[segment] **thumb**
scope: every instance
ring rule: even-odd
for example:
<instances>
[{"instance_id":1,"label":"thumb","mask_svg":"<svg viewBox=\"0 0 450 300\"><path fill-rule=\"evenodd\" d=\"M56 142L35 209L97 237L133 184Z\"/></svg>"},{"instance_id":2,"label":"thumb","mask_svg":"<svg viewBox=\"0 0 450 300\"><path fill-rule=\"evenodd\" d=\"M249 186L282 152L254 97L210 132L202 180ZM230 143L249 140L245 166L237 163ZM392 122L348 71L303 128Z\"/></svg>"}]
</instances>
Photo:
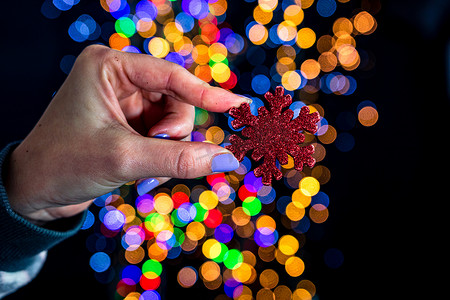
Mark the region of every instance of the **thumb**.
<instances>
[{"instance_id":1,"label":"thumb","mask_svg":"<svg viewBox=\"0 0 450 300\"><path fill-rule=\"evenodd\" d=\"M151 177L191 178L195 178L205 176L214 173L228 172L239 168L239 162L230 151L219 146L213 144L201 142L177 141L152 138L133 135L129 144L133 146L129 153L128 179L135 179Z\"/></svg>"}]
</instances>

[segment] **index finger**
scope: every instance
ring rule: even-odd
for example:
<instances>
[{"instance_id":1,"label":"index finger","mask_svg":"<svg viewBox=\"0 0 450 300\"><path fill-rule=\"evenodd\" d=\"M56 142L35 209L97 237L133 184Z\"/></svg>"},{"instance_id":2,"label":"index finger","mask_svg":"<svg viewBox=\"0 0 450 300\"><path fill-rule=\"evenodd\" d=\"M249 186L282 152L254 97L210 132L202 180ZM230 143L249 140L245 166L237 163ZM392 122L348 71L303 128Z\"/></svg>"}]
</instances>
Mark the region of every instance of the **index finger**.
<instances>
[{"instance_id":1,"label":"index finger","mask_svg":"<svg viewBox=\"0 0 450 300\"><path fill-rule=\"evenodd\" d=\"M171 96L175 99L212 112L224 112L228 110L232 107L238 107L244 102L250 103L251 99L236 95L221 88L211 86L207 83L198 78L182 67L174 63L148 55L131 53L123 53L123 58L122 69L125 73L132 84L147 91L154 92L159 92Z\"/></svg>"}]
</instances>

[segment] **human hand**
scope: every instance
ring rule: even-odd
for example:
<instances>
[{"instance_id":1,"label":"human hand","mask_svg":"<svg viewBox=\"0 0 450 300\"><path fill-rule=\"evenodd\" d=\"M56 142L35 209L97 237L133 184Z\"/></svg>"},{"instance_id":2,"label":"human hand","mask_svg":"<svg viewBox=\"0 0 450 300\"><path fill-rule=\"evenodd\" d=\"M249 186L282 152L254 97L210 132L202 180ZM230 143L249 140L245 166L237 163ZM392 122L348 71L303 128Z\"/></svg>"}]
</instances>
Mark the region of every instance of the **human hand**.
<instances>
[{"instance_id":1,"label":"human hand","mask_svg":"<svg viewBox=\"0 0 450 300\"><path fill-rule=\"evenodd\" d=\"M19 214L34 222L44 222L75 215L87 208L94 199L128 182L142 178L195 178L217 172L231 171L238 167L238 162L228 150L213 144L187 141L193 128L194 106L215 112L223 112L248 100L216 87L212 87L177 65L148 55L119 52L103 46L88 46L77 59L71 72L33 130L11 154L5 180L5 185L11 207ZM159 134L169 135L173 140L150 138Z\"/></svg>"}]
</instances>

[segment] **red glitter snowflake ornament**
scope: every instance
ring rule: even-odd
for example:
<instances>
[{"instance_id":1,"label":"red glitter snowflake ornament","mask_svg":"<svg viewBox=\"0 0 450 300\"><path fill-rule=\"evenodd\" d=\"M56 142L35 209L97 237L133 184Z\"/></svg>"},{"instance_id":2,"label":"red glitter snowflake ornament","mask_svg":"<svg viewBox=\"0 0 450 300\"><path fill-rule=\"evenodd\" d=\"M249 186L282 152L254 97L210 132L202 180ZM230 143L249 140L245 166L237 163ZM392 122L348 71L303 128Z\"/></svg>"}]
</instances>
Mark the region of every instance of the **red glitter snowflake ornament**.
<instances>
[{"instance_id":1,"label":"red glitter snowflake ornament","mask_svg":"<svg viewBox=\"0 0 450 300\"><path fill-rule=\"evenodd\" d=\"M269 111L263 106L258 108L258 117L252 114L248 103L244 103L239 107L230 109L229 114L236 119L231 122L232 127L236 129L246 126L242 131L242 136L249 138L244 140L236 135L232 135L229 140L231 144L225 147L232 152L239 161L242 161L247 152L253 149L251 158L256 161L264 158L263 163L253 170L256 177L262 177L263 184L270 185L273 177L277 180L281 179L282 173L276 166L276 159L283 165L288 163L288 153L294 158L294 169L301 171L304 164L310 167L314 166L315 160L312 156L314 149L313 145L302 146L298 145L304 142L305 137L301 131L306 131L314 134L317 130L317 124L319 121L319 114L315 112L311 114L307 106L302 107L297 118L293 119L294 112L290 109L282 110L292 104L292 97L289 95L284 95L284 87L278 86L275 90L274 94L267 92L264 97L269 102Z\"/></svg>"}]
</instances>

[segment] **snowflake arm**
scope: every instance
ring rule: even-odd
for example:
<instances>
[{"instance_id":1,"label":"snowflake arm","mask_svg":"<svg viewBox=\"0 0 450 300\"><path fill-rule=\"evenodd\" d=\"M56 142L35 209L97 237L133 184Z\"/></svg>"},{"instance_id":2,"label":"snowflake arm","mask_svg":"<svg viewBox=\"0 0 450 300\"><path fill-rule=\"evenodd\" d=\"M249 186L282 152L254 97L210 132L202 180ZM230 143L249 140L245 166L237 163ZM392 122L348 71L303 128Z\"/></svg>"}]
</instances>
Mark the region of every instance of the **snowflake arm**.
<instances>
[{"instance_id":1,"label":"snowflake arm","mask_svg":"<svg viewBox=\"0 0 450 300\"><path fill-rule=\"evenodd\" d=\"M236 129L240 128L244 126L253 126L257 123L257 118L253 115L251 113L250 107L248 103L244 103L239 107L234 107L230 109L229 114L236 119L232 121L232 127Z\"/></svg>"},{"instance_id":2,"label":"snowflake arm","mask_svg":"<svg viewBox=\"0 0 450 300\"><path fill-rule=\"evenodd\" d=\"M253 151L251 156L253 160L258 161L263 157L263 163L254 169L255 176L262 177L263 184L270 185L273 177L277 180L281 179L282 175L281 171L276 166L277 159L282 164L286 164L288 160L288 153L294 158L294 168L301 171L304 165L311 167L314 165L315 161L312 156L314 149L313 145L303 146L298 146L306 140L301 130L313 133L317 132L317 123L319 120L319 114L315 112L311 114L307 106L302 107L298 117L292 120L294 112L287 108L292 102L292 97L289 95L284 95L284 91L283 87L276 87L274 94L267 92L264 96L269 104L269 109L262 107L258 108L258 117L251 114L250 106L246 103L242 104L239 108L231 108L229 114L236 119L231 122L232 127L236 129L245 126L241 134L248 139L242 139L236 135L232 135L230 138L231 145L226 146L236 157L240 162L251 149Z\"/></svg>"}]
</instances>

